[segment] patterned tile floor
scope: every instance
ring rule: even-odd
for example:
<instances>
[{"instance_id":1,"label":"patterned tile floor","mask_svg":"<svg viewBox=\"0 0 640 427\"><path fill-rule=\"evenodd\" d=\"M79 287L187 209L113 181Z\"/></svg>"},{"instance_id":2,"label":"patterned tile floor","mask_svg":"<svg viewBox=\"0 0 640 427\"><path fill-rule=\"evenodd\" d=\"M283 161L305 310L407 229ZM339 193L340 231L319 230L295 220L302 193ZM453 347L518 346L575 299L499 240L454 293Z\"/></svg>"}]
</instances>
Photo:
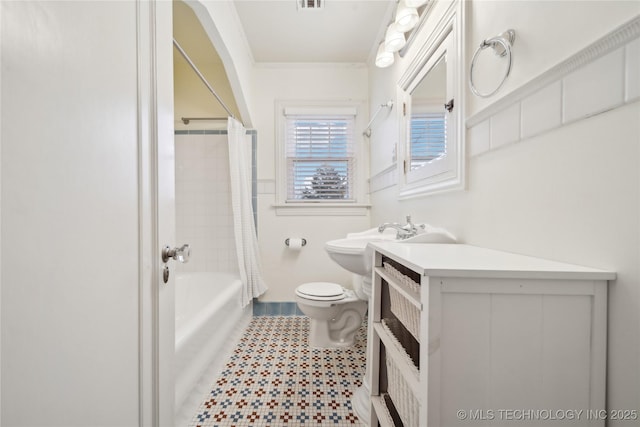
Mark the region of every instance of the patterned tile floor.
<instances>
[{"instance_id":1,"label":"patterned tile floor","mask_svg":"<svg viewBox=\"0 0 640 427\"><path fill-rule=\"evenodd\" d=\"M359 329L355 346L347 349L315 349L308 346L309 318L301 316L254 317L212 388L190 423L189 427L274 426L296 426L300 425L331 426L363 426L352 409L351 398L355 390L361 383L365 368L366 348L366 330L364 326Z\"/></svg>"}]
</instances>

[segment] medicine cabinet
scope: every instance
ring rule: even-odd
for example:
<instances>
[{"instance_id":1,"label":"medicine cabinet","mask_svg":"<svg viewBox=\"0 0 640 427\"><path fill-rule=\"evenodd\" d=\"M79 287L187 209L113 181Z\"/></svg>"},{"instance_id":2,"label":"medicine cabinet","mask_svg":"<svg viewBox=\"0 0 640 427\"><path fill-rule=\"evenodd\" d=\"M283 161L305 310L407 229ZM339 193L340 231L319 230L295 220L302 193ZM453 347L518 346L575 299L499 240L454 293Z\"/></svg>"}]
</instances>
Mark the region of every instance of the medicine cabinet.
<instances>
[{"instance_id":1,"label":"medicine cabinet","mask_svg":"<svg viewBox=\"0 0 640 427\"><path fill-rule=\"evenodd\" d=\"M399 164L401 181L399 198L409 198L449 190L464 188L464 164L465 166L462 90L462 30L463 1L454 1L443 15L398 82L398 98L402 103L402 108L398 109L400 116L400 150L401 160Z\"/></svg>"}]
</instances>

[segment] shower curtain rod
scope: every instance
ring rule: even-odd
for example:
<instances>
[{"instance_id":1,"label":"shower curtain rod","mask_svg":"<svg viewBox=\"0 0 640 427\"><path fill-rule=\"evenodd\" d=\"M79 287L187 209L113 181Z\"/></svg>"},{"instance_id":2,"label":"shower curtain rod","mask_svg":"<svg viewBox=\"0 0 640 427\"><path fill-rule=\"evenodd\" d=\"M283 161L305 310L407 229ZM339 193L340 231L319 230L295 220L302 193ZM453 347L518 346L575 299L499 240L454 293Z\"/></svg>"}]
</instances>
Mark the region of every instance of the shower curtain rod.
<instances>
[{"instance_id":1,"label":"shower curtain rod","mask_svg":"<svg viewBox=\"0 0 640 427\"><path fill-rule=\"evenodd\" d=\"M213 95L216 99L231 117L235 119L235 116L220 97L206 79L176 40L173 38L173 44L188 63L197 75Z\"/></svg>"},{"instance_id":2,"label":"shower curtain rod","mask_svg":"<svg viewBox=\"0 0 640 427\"><path fill-rule=\"evenodd\" d=\"M184 124L187 125L192 121L226 121L229 119L226 117L182 117L181 119Z\"/></svg>"}]
</instances>

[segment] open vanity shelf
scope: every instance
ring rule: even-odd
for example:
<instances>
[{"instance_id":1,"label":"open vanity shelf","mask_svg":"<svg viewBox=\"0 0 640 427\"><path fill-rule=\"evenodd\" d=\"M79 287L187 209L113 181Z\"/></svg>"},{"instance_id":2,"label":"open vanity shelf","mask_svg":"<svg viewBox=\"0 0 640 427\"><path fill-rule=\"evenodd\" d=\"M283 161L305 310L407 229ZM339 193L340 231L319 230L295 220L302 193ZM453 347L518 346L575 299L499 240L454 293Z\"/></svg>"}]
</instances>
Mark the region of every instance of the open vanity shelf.
<instances>
[{"instance_id":1,"label":"open vanity shelf","mask_svg":"<svg viewBox=\"0 0 640 427\"><path fill-rule=\"evenodd\" d=\"M607 281L615 279L615 273L465 245L449 244L411 244L392 242L370 243L374 251L373 291L370 309L369 349L371 397L370 426L446 427L476 424L519 425L518 417L522 418L522 425L548 423L550 411L583 410L581 425L604 425L604 420L587 420L587 411L605 409Z\"/></svg>"}]
</instances>

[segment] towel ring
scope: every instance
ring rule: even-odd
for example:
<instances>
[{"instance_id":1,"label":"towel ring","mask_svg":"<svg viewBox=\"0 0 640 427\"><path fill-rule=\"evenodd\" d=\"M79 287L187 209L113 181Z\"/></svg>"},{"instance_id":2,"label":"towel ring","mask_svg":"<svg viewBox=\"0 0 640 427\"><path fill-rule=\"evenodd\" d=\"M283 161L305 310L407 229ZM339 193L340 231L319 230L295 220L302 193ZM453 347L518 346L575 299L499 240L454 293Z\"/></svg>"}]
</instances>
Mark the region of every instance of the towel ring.
<instances>
[{"instance_id":1,"label":"towel ring","mask_svg":"<svg viewBox=\"0 0 640 427\"><path fill-rule=\"evenodd\" d=\"M477 49L474 54L472 59L470 71L470 87L473 93L477 96L484 98L490 97L498 91L502 87L510 73L512 65L512 53L511 48L515 40L515 30L509 29L503 33L489 39L484 40ZM481 93L475 86L473 76L474 68L476 60L480 52L489 47L492 48L497 56L501 57L508 56L508 64L504 75L499 85L492 91L488 93Z\"/></svg>"}]
</instances>

